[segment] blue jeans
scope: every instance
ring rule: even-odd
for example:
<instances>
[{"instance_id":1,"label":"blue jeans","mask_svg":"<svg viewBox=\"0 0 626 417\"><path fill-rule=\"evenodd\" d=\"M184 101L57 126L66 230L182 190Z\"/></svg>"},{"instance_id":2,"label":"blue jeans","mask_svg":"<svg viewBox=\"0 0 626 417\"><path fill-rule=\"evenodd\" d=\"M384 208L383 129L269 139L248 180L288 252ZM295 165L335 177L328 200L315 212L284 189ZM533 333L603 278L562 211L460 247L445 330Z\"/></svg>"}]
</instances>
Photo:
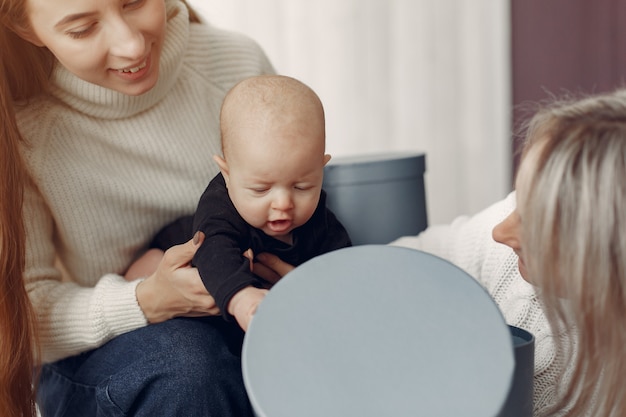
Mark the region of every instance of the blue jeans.
<instances>
[{"instance_id":1,"label":"blue jeans","mask_svg":"<svg viewBox=\"0 0 626 417\"><path fill-rule=\"evenodd\" d=\"M227 323L219 316L201 319L179 318L152 325L121 335L97 349L47 365L43 367L38 388L38 403L43 417L141 416L162 417L176 416L191 417L197 416L242 417L253 415L243 383L240 357L243 334L235 324Z\"/></svg>"}]
</instances>

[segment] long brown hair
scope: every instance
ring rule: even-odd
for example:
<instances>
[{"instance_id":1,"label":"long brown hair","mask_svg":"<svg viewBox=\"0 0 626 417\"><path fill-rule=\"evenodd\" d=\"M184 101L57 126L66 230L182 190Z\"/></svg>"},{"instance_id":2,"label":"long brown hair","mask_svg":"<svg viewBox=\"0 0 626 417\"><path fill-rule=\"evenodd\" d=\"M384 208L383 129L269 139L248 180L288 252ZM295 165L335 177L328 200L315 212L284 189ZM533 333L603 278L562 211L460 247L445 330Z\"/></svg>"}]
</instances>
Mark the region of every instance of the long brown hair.
<instances>
[{"instance_id":1,"label":"long brown hair","mask_svg":"<svg viewBox=\"0 0 626 417\"><path fill-rule=\"evenodd\" d=\"M26 0L0 0L0 242L0 409L3 417L36 417L35 394L35 378L38 361L35 315L23 282L23 274L25 266L25 232L22 212L24 185L27 180L27 173L19 150L23 140L16 123L15 110L17 105L26 105L30 99L47 92L55 58L47 48L37 46L21 38L17 33L28 33L30 29L26 8ZM200 22L198 15L182 0L189 10L190 22Z\"/></svg>"},{"instance_id":2,"label":"long brown hair","mask_svg":"<svg viewBox=\"0 0 626 417\"><path fill-rule=\"evenodd\" d=\"M35 416L35 398L33 384L33 373L35 369L34 346L34 317L23 281L25 235L22 218L22 203L24 168L18 153L15 121L7 94L8 86L4 77L0 77L0 130L0 146L3 150L0 154L0 200L2 205L0 211L0 406L7 417L20 416Z\"/></svg>"},{"instance_id":3,"label":"long brown hair","mask_svg":"<svg viewBox=\"0 0 626 417\"><path fill-rule=\"evenodd\" d=\"M46 90L53 60L52 55L45 49L39 48L17 36L14 30L17 26L25 27L24 1L0 0L0 149L0 266L0 408L7 417L36 416L34 376L37 366L36 354L37 350L35 318L23 281L23 273L25 265L25 234L22 212L23 195L26 172L19 150L21 138L15 118L15 103L35 96Z\"/></svg>"}]
</instances>

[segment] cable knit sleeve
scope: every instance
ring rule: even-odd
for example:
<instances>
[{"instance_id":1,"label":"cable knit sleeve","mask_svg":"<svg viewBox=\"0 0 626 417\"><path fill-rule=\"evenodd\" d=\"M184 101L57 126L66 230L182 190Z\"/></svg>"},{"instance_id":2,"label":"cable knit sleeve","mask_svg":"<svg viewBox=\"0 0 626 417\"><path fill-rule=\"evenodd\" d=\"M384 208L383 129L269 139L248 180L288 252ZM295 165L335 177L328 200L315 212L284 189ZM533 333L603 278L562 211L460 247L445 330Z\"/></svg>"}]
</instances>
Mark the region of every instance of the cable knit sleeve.
<instances>
[{"instance_id":1,"label":"cable knit sleeve","mask_svg":"<svg viewBox=\"0 0 626 417\"><path fill-rule=\"evenodd\" d=\"M52 219L42 199L34 189L30 188L26 191L24 208L27 237L25 282L38 319L39 338L44 362L49 362L98 347L114 337L126 332L146 325L147 322L136 300L135 289L140 281L128 282L118 275L108 274L100 278L94 287L83 287L71 282L64 282L62 273L58 266L53 238L53 226Z\"/></svg>"},{"instance_id":2,"label":"cable knit sleeve","mask_svg":"<svg viewBox=\"0 0 626 417\"><path fill-rule=\"evenodd\" d=\"M525 329L535 335L534 402L534 415L541 415L556 399L556 388L559 375L564 365L561 359L555 356L554 336L545 317L534 287L526 282L519 273L517 256L510 248L494 241L492 237L493 227L505 218L515 207L515 192L505 198L473 216L461 216L448 225L432 225L417 236L408 236L397 239L391 245L408 247L434 254L450 261L466 271L483 285L496 302L508 324Z\"/></svg>"},{"instance_id":3,"label":"cable knit sleeve","mask_svg":"<svg viewBox=\"0 0 626 417\"><path fill-rule=\"evenodd\" d=\"M449 224L435 225L430 226L417 236L408 236L402 237L391 243L391 245L409 247L431 253L451 261L479 280L483 278L487 281L491 278L480 273L485 268L485 261L496 252L499 257L511 252L508 248L493 241L491 233L494 226L508 215L515 206L515 196L512 192L507 198L493 205L473 216L460 216Z\"/></svg>"}]
</instances>

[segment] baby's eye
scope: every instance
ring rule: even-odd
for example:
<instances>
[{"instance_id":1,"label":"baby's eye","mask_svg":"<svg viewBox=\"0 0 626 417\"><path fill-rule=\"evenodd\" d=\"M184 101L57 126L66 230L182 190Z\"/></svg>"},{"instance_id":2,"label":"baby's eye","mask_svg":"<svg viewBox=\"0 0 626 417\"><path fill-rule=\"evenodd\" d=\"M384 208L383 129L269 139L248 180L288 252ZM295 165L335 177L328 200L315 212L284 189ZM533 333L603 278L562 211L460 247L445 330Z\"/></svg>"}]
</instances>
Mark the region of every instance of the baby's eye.
<instances>
[{"instance_id":1,"label":"baby's eye","mask_svg":"<svg viewBox=\"0 0 626 417\"><path fill-rule=\"evenodd\" d=\"M310 185L296 185L295 184L294 189L301 191L305 191L310 189L314 187Z\"/></svg>"},{"instance_id":2,"label":"baby's eye","mask_svg":"<svg viewBox=\"0 0 626 417\"><path fill-rule=\"evenodd\" d=\"M255 193L258 194L262 194L268 191L270 189L265 187L264 187L261 187L257 188L251 188L250 190Z\"/></svg>"}]
</instances>

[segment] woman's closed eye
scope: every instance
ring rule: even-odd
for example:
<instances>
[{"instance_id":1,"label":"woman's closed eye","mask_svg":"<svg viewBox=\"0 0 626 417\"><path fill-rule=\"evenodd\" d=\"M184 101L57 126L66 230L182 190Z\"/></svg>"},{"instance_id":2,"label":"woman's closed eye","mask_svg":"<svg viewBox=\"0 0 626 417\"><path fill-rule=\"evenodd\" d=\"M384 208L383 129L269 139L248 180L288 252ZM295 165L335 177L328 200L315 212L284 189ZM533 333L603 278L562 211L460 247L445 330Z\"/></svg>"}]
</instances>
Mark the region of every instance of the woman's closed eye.
<instances>
[{"instance_id":1,"label":"woman's closed eye","mask_svg":"<svg viewBox=\"0 0 626 417\"><path fill-rule=\"evenodd\" d=\"M126 2L123 7L126 9L133 9L138 8L145 3L146 0L133 0Z\"/></svg>"},{"instance_id":2,"label":"woman's closed eye","mask_svg":"<svg viewBox=\"0 0 626 417\"><path fill-rule=\"evenodd\" d=\"M92 33L95 29L97 25L97 22L92 22L94 23L87 24L78 28L66 31L66 34L72 38L73 39L80 39L85 37Z\"/></svg>"},{"instance_id":3,"label":"woman's closed eye","mask_svg":"<svg viewBox=\"0 0 626 417\"><path fill-rule=\"evenodd\" d=\"M80 39L86 37L92 33L96 29L98 22L96 21L85 23L85 24L81 26L67 30L65 33L73 39ZM142 7L147 0L132 0L123 4L124 10L130 11L138 9Z\"/></svg>"}]
</instances>

